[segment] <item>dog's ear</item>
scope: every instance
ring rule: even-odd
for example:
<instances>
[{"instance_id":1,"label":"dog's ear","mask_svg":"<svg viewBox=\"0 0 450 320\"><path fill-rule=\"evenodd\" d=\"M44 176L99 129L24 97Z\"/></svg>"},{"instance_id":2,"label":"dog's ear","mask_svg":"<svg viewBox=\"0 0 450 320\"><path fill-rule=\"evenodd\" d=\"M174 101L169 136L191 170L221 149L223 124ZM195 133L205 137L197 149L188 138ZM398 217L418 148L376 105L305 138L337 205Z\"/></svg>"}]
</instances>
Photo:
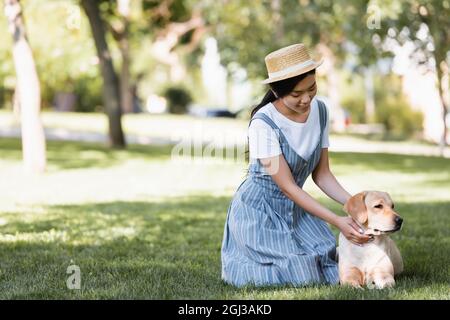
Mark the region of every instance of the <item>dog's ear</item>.
<instances>
[{"instance_id":1,"label":"dog's ear","mask_svg":"<svg viewBox=\"0 0 450 320\"><path fill-rule=\"evenodd\" d=\"M361 192L351 197L344 205L344 211L350 215L351 217L357 221L362 224L366 223L366 222L368 218L367 208L365 204L365 199L367 192Z\"/></svg>"}]
</instances>

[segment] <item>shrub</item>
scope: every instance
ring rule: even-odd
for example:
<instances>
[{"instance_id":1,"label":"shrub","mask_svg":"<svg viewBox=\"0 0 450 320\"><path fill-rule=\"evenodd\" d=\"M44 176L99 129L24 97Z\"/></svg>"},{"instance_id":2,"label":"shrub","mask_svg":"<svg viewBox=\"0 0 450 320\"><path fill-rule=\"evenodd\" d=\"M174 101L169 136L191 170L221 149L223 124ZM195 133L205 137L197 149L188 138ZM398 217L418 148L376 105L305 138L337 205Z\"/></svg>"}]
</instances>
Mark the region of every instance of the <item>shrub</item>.
<instances>
[{"instance_id":1,"label":"shrub","mask_svg":"<svg viewBox=\"0 0 450 320\"><path fill-rule=\"evenodd\" d=\"M93 77L84 75L73 79L65 79L63 83L56 85L42 81L41 84L42 106L44 108L49 108L54 107L55 99L58 93L73 93L76 97L75 103L71 111L78 112L103 112L102 89L102 79L99 77Z\"/></svg>"},{"instance_id":2,"label":"shrub","mask_svg":"<svg viewBox=\"0 0 450 320\"><path fill-rule=\"evenodd\" d=\"M168 105L168 109L169 113L178 114L182 114L187 113L188 109L188 105L192 102L192 98L189 92L185 88L173 86L174 87L169 87L164 90L162 95L167 99Z\"/></svg>"},{"instance_id":3,"label":"shrub","mask_svg":"<svg viewBox=\"0 0 450 320\"><path fill-rule=\"evenodd\" d=\"M104 112L102 94L102 79L99 77L92 77L84 76L86 77L81 77L75 80L73 87L73 91L77 97L77 101L75 105L75 112Z\"/></svg>"},{"instance_id":4,"label":"shrub","mask_svg":"<svg viewBox=\"0 0 450 320\"><path fill-rule=\"evenodd\" d=\"M401 78L396 75L377 75L374 77L375 95L375 116L372 121L383 124L385 126L387 134L392 137L402 138L406 138L423 129L423 114L412 109L402 93L402 87ZM364 79L357 75L353 75L347 83L346 88L343 93L341 102L342 106L350 112L353 123L367 123L365 112L365 96Z\"/></svg>"},{"instance_id":5,"label":"shrub","mask_svg":"<svg viewBox=\"0 0 450 320\"><path fill-rule=\"evenodd\" d=\"M365 99L364 95L358 94L354 94L356 95L350 96L351 95L344 97L341 101L341 103L342 107L346 109L350 114L351 119L352 123L366 123L365 116Z\"/></svg>"},{"instance_id":6,"label":"shrub","mask_svg":"<svg viewBox=\"0 0 450 320\"><path fill-rule=\"evenodd\" d=\"M375 117L376 121L385 125L387 132L395 136L409 137L414 133L423 129L423 114L418 111L412 110L407 101L402 97L390 97L379 103L377 103Z\"/></svg>"}]
</instances>

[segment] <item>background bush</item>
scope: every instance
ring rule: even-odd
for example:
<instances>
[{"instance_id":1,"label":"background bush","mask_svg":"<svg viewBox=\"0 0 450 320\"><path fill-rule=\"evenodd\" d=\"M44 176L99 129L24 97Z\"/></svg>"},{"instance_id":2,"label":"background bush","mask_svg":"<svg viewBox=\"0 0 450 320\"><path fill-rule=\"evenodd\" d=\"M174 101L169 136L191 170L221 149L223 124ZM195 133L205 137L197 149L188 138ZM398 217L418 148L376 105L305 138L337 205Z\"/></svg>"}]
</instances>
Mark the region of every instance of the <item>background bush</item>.
<instances>
[{"instance_id":1,"label":"background bush","mask_svg":"<svg viewBox=\"0 0 450 320\"><path fill-rule=\"evenodd\" d=\"M423 129L423 114L419 111L413 110L406 98L403 95L402 91L401 78L395 75L376 76L374 80L375 90L375 116L373 121L384 125L387 133L391 136L399 138L406 138ZM342 81L346 82L342 94L341 105L351 114L351 123L368 123L365 113L365 96L364 79L361 75L355 74L350 74Z\"/></svg>"},{"instance_id":2,"label":"background bush","mask_svg":"<svg viewBox=\"0 0 450 320\"><path fill-rule=\"evenodd\" d=\"M419 111L413 110L403 93L401 79L399 76L392 74L388 76L379 77L375 79L375 99L376 103L375 114L375 121L384 124L388 134L401 138L405 138L409 137L416 132L422 130L423 126L423 114Z\"/></svg>"},{"instance_id":3,"label":"background bush","mask_svg":"<svg viewBox=\"0 0 450 320\"><path fill-rule=\"evenodd\" d=\"M375 121L384 125L388 133L394 136L407 138L411 136L416 132L423 130L423 114L418 111L412 110L410 106L404 97L393 98L393 97L387 98L376 106Z\"/></svg>"},{"instance_id":4,"label":"background bush","mask_svg":"<svg viewBox=\"0 0 450 320\"><path fill-rule=\"evenodd\" d=\"M176 114L183 114L187 113L188 109L188 105L192 102L192 98L188 90L183 87L179 86L171 86L164 89L162 94L167 100L169 113Z\"/></svg>"}]
</instances>

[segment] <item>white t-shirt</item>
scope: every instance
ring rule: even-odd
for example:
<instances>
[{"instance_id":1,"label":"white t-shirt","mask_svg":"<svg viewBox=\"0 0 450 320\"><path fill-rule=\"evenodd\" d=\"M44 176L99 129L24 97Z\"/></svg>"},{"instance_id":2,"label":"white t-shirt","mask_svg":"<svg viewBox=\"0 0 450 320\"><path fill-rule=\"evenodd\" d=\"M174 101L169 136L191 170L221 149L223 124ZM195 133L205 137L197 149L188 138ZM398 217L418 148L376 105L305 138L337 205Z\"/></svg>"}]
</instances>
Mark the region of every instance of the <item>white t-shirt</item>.
<instances>
[{"instance_id":1,"label":"white t-shirt","mask_svg":"<svg viewBox=\"0 0 450 320\"><path fill-rule=\"evenodd\" d=\"M316 148L319 141L321 128L320 125L319 108L317 100L314 98L311 103L311 110L306 121L303 123L296 122L288 118L279 112L271 102L267 104L258 110L256 114L263 113L269 117L280 129L286 138L291 148L301 157L307 160ZM276 156L282 153L279 142L278 133L274 130L267 123L260 119L255 119L250 124L248 133L249 141L249 159L256 159ZM327 106L327 121L321 143L322 148L329 148L329 114Z\"/></svg>"}]
</instances>

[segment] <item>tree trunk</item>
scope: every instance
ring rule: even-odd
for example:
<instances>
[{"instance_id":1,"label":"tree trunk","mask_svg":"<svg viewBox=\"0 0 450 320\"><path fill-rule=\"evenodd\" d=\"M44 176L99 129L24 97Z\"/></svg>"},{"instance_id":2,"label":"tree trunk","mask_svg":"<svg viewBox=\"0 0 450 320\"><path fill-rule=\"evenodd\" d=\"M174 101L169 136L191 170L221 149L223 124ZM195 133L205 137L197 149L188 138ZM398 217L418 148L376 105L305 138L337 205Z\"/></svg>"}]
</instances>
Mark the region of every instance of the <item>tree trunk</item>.
<instances>
[{"instance_id":1,"label":"tree trunk","mask_svg":"<svg viewBox=\"0 0 450 320\"><path fill-rule=\"evenodd\" d=\"M132 94L131 85L130 64L131 65L129 49L128 32L128 22L129 21L125 22L124 33L121 38L119 42L119 46L122 58L121 72L120 77L120 88L122 111L125 113L133 113L133 98Z\"/></svg>"},{"instance_id":2,"label":"tree trunk","mask_svg":"<svg viewBox=\"0 0 450 320\"><path fill-rule=\"evenodd\" d=\"M329 128L339 132L345 131L345 117L344 112L340 103L339 78L336 68L336 57L332 50L326 45L326 40L324 40L317 45L317 49L320 53L324 59L324 64L320 67L321 71L326 73L327 89L328 96L331 102L330 112L333 112L334 124Z\"/></svg>"},{"instance_id":3,"label":"tree trunk","mask_svg":"<svg viewBox=\"0 0 450 320\"><path fill-rule=\"evenodd\" d=\"M227 109L233 112L235 111L233 97L233 84L234 82L232 77L228 71L225 72L226 86L226 105Z\"/></svg>"},{"instance_id":4,"label":"tree trunk","mask_svg":"<svg viewBox=\"0 0 450 320\"><path fill-rule=\"evenodd\" d=\"M448 146L447 135L448 130L446 122L446 116L449 111L449 107L448 103L449 99L449 68L445 60L440 61L436 58L437 64L436 68L437 72L438 82L440 99L441 99L442 112L443 122L443 130L441 138L439 145L441 155L443 155L445 146Z\"/></svg>"},{"instance_id":5,"label":"tree trunk","mask_svg":"<svg viewBox=\"0 0 450 320\"><path fill-rule=\"evenodd\" d=\"M128 41L129 33L129 28L130 0L118 0L118 10L122 20L123 29L119 32L118 43L122 58L121 72L120 77L120 87L121 99L122 111L125 113L133 113L133 98L131 82L130 68L131 64L130 58L129 39Z\"/></svg>"},{"instance_id":6,"label":"tree trunk","mask_svg":"<svg viewBox=\"0 0 450 320\"><path fill-rule=\"evenodd\" d=\"M121 115L119 83L114 69L110 52L106 41L104 24L101 18L97 1L81 0L81 4L89 20L96 48L100 63L100 67L103 80L103 101L109 122L109 139L110 145L117 148L122 148L126 146L121 124Z\"/></svg>"},{"instance_id":7,"label":"tree trunk","mask_svg":"<svg viewBox=\"0 0 450 320\"><path fill-rule=\"evenodd\" d=\"M31 49L28 43L20 4L18 0L5 0L5 5L4 9L8 22L9 30L13 38L13 57L17 78L16 93L20 105L21 123L23 162L26 171L32 173L40 173L45 171L46 165L46 147L44 129L40 117L40 85Z\"/></svg>"},{"instance_id":8,"label":"tree trunk","mask_svg":"<svg viewBox=\"0 0 450 320\"><path fill-rule=\"evenodd\" d=\"M364 69L364 73L365 95L365 113L366 123L370 123L374 121L375 119L375 102L374 93L373 70L373 66L369 66Z\"/></svg>"},{"instance_id":9,"label":"tree trunk","mask_svg":"<svg viewBox=\"0 0 450 320\"><path fill-rule=\"evenodd\" d=\"M271 8L273 12L272 19L274 27L275 25L274 39L275 41L279 41L284 38L284 31L283 18L281 12L281 5L282 5L280 0L271 0Z\"/></svg>"},{"instance_id":10,"label":"tree trunk","mask_svg":"<svg viewBox=\"0 0 450 320\"><path fill-rule=\"evenodd\" d=\"M439 144L440 155L444 155L444 148L448 145L447 138L447 130L446 116L449 111L449 66L447 62L447 55L450 42L450 37L448 33L448 29L440 23L440 19L438 19L438 13L434 16L429 14L429 8L425 4L420 6L425 9L425 14L419 14L420 19L428 28L434 48L433 54L436 65L436 70L438 90L441 102L441 106L443 125L443 130ZM436 6L436 9L440 11L445 8L442 1L440 7ZM446 9L441 12L445 15Z\"/></svg>"}]
</instances>

